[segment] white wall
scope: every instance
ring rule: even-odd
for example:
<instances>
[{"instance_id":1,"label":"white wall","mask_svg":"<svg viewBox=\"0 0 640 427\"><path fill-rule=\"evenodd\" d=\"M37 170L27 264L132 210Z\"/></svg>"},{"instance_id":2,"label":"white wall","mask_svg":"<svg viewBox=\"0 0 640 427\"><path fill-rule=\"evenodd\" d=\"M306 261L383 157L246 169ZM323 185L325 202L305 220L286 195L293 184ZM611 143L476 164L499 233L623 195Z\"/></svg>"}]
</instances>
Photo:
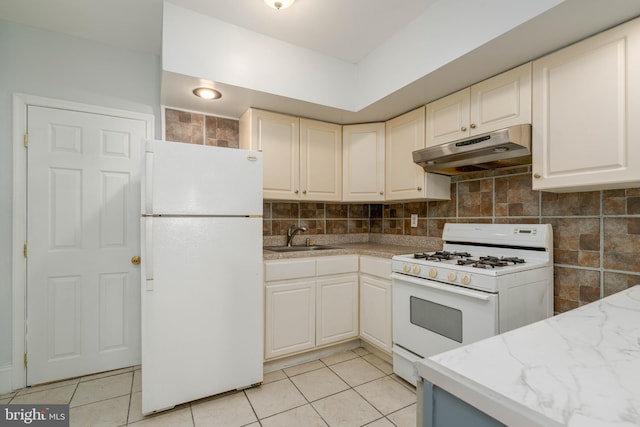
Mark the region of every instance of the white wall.
<instances>
[{"instance_id":1,"label":"white wall","mask_svg":"<svg viewBox=\"0 0 640 427\"><path fill-rule=\"evenodd\" d=\"M93 42L0 20L0 394L11 388L3 374L11 369L13 342L24 338L12 336L12 215L13 170L12 111L12 93L20 93L151 114L155 115L156 135L160 135L160 83L161 67L159 57L114 48Z\"/></svg>"}]
</instances>

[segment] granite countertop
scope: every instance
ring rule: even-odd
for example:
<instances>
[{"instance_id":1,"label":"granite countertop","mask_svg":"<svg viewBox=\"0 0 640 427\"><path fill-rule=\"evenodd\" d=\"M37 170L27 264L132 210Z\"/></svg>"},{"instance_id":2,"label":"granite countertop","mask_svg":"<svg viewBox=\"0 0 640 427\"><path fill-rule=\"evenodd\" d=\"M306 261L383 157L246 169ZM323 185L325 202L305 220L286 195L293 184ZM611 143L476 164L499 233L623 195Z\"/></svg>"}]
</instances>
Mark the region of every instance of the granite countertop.
<instances>
[{"instance_id":1,"label":"granite countertop","mask_svg":"<svg viewBox=\"0 0 640 427\"><path fill-rule=\"evenodd\" d=\"M499 421L510 426L569 426L592 427L640 425L640 289L639 285L582 307L536 323L420 361L416 365L419 374L425 379L476 407Z\"/></svg>"},{"instance_id":2,"label":"granite countertop","mask_svg":"<svg viewBox=\"0 0 640 427\"><path fill-rule=\"evenodd\" d=\"M364 243L331 244L331 246L339 247L339 249L329 249L317 251L283 252L277 252L264 250L263 255L264 260L288 259L295 258L302 258L314 256L346 255L347 254L367 255L385 258L391 258L396 255L425 251L425 247L398 245L393 244L375 243L368 242Z\"/></svg>"}]
</instances>

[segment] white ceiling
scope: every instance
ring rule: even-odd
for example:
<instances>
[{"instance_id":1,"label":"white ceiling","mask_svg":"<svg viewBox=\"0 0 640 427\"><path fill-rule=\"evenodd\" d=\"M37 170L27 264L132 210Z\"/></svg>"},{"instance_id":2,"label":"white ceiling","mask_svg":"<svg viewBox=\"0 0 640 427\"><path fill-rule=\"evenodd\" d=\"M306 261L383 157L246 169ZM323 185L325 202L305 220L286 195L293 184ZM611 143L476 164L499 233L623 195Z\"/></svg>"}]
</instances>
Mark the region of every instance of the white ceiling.
<instances>
[{"instance_id":1,"label":"white ceiling","mask_svg":"<svg viewBox=\"0 0 640 427\"><path fill-rule=\"evenodd\" d=\"M266 6L262 0L169 0L174 4L251 30L353 63L360 61L370 52L413 19L423 13L435 0L297 0L289 9L275 10Z\"/></svg>"},{"instance_id":2,"label":"white ceiling","mask_svg":"<svg viewBox=\"0 0 640 427\"><path fill-rule=\"evenodd\" d=\"M290 8L278 11L266 6L262 0L167 0L174 4L251 30L350 62L356 63L372 50L417 16L423 13L435 0L312 0L297 0ZM0 5L0 18L137 51L161 54L162 0L1 0Z\"/></svg>"},{"instance_id":3,"label":"white ceiling","mask_svg":"<svg viewBox=\"0 0 640 427\"><path fill-rule=\"evenodd\" d=\"M207 103L190 96L192 85L200 80L194 77L164 73L161 101L166 105L237 118L247 107L252 106L342 123L384 120L480 80L619 23L640 15L640 0L564 0L561 4L410 84L357 112L346 111L238 87L219 85L225 92L222 100ZM297 0L291 8L277 11L266 6L262 0L167 0L176 5L281 40L352 63L357 63L417 17L426 13L437 3L450 0ZM0 18L96 41L117 47L160 55L161 49L162 0L0 0ZM494 8L502 2L527 1L532 0L497 0L485 2ZM457 16L444 17L455 26Z\"/></svg>"}]
</instances>

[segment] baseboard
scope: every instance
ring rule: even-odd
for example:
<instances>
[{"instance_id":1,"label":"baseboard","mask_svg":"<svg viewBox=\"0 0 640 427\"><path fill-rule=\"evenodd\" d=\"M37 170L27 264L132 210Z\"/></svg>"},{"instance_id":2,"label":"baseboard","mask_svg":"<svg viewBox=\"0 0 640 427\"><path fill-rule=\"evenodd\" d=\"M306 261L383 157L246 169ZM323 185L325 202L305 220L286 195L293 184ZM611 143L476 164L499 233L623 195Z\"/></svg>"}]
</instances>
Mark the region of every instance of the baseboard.
<instances>
[{"instance_id":1,"label":"baseboard","mask_svg":"<svg viewBox=\"0 0 640 427\"><path fill-rule=\"evenodd\" d=\"M1 367L0 368L0 395L9 393L13 391L13 384L12 380L13 374L13 365L6 365Z\"/></svg>"}]
</instances>

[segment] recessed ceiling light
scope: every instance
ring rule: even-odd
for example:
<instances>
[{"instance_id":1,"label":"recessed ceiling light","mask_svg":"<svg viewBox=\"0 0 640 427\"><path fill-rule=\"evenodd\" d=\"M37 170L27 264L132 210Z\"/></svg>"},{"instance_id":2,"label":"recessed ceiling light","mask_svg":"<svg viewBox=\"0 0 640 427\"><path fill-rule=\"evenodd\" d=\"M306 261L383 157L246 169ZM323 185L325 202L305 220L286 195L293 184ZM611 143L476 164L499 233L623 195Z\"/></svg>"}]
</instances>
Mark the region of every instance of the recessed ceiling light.
<instances>
[{"instance_id":1,"label":"recessed ceiling light","mask_svg":"<svg viewBox=\"0 0 640 427\"><path fill-rule=\"evenodd\" d=\"M295 0L264 0L266 4L273 8L278 9L278 10L287 8L293 4Z\"/></svg>"},{"instance_id":2,"label":"recessed ceiling light","mask_svg":"<svg viewBox=\"0 0 640 427\"><path fill-rule=\"evenodd\" d=\"M221 98L222 94L218 91L214 89L205 87L200 87L193 90L193 94L201 98L208 100Z\"/></svg>"}]
</instances>

